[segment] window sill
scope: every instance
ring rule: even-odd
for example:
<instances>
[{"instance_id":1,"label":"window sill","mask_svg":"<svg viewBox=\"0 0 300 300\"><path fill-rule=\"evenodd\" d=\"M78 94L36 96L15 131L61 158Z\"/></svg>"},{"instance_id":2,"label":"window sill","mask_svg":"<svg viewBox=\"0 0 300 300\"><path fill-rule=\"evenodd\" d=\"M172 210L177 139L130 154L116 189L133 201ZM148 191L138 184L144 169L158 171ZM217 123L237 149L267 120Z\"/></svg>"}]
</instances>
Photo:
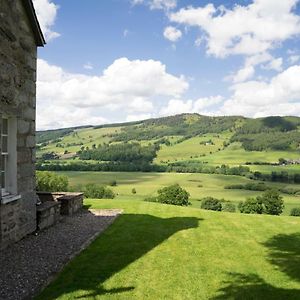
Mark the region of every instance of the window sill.
<instances>
[{"instance_id":1,"label":"window sill","mask_svg":"<svg viewBox=\"0 0 300 300\"><path fill-rule=\"evenodd\" d=\"M0 200L0 203L3 204L7 204L14 201L21 199L21 195L5 195L7 196L3 196Z\"/></svg>"}]
</instances>

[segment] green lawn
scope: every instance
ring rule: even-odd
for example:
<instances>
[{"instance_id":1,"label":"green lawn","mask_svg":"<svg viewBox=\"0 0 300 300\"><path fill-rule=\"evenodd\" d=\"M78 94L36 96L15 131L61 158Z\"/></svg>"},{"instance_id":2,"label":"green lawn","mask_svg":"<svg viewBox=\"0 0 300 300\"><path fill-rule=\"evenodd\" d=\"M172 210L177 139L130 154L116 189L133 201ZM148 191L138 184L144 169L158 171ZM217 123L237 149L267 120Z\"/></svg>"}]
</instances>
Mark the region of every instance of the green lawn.
<instances>
[{"instance_id":1,"label":"green lawn","mask_svg":"<svg viewBox=\"0 0 300 300\"><path fill-rule=\"evenodd\" d=\"M86 205L96 208L124 208L124 214L89 247L70 263L59 276L38 298L42 300L63 299L185 299L300 299L300 219L293 217L279 217L260 215L247 215L204 211L199 209L171 206L134 200L86 200Z\"/></svg>"},{"instance_id":2,"label":"green lawn","mask_svg":"<svg viewBox=\"0 0 300 300\"><path fill-rule=\"evenodd\" d=\"M165 173L152 173L130 172L58 172L61 174L67 175L71 186L84 185L88 183L92 183L106 185L113 180L117 180L117 187L110 187L118 194L116 199L126 199L130 198L138 200L142 200L147 196L151 196L155 194L158 189L171 184L178 183L190 193L193 207L200 207L201 202L197 200L209 196L230 201L237 203L244 200L248 197L255 197L261 194L261 192L242 190L232 190L224 189L224 186L232 184L244 184L252 181L244 177L236 176L229 176L213 174ZM283 194L285 205L284 214L288 215L292 207L300 207L300 197ZM280 187L288 186L300 189L300 185L293 185L273 183L266 183L271 186ZM137 192L136 196L131 193L134 187Z\"/></svg>"}]
</instances>

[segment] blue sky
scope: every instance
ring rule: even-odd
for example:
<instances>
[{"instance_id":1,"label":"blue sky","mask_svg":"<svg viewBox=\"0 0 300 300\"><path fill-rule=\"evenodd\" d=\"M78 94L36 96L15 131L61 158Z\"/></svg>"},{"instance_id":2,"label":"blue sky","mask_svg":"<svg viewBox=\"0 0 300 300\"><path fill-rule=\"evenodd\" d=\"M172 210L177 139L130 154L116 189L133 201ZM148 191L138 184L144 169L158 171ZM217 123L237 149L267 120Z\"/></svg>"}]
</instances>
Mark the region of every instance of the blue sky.
<instances>
[{"instance_id":1,"label":"blue sky","mask_svg":"<svg viewBox=\"0 0 300 300\"><path fill-rule=\"evenodd\" d=\"M269 115L300 115L300 4L298 0L276 1L272 0L236 1L138 0L91 0L87 1L69 0L33 0L48 45L38 51L37 105L38 109L37 123L38 129L44 129L82 125L129 121L188 112L194 112L210 115L243 115L251 117L259 117Z\"/></svg>"}]
</instances>

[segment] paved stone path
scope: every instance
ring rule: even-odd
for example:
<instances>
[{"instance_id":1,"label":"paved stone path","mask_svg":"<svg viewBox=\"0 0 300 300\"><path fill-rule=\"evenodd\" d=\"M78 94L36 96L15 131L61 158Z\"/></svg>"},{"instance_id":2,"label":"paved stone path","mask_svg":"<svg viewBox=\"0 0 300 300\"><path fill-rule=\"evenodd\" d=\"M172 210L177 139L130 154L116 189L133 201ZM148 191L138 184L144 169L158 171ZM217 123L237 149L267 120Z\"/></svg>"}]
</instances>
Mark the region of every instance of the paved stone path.
<instances>
[{"instance_id":1,"label":"paved stone path","mask_svg":"<svg viewBox=\"0 0 300 300\"><path fill-rule=\"evenodd\" d=\"M30 299L35 295L46 285L50 282L59 271L61 271L65 264L77 254L85 248L102 232L113 222L122 211L118 210L92 210L86 211L84 210L79 213L71 217L66 217L59 223L52 227L41 232L37 236L33 235L29 236L12 246L0 252L0 300L7 300Z\"/></svg>"}]
</instances>

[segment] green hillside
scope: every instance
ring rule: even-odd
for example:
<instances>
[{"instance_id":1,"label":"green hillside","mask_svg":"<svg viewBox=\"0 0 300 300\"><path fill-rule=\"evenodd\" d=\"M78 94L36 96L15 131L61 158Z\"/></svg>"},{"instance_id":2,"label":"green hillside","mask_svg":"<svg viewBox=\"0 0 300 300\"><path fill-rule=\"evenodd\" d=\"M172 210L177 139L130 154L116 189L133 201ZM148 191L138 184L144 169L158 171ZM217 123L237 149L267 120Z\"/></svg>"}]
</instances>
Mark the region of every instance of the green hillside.
<instances>
[{"instance_id":1,"label":"green hillside","mask_svg":"<svg viewBox=\"0 0 300 300\"><path fill-rule=\"evenodd\" d=\"M177 162L193 161L216 166L224 164L233 166L251 164L251 170L256 170L252 165L277 164L279 159L295 160L300 158L299 146L300 142L300 132L299 128L300 118L296 117L271 117L256 119L251 119L237 116L217 117L211 117L194 114L182 114L174 116L136 122L94 126L79 127L37 132L38 151L37 156L42 162L46 161L57 164L70 164L81 160L91 164L96 156L96 162L102 163L117 162L108 160L104 152L104 147L110 152L117 151L129 153L127 143L139 143L141 147L140 152L150 145L156 145L157 150L152 159L152 164L165 166ZM135 158L133 154L130 159L117 160L126 170L125 162L135 166L142 163L141 159ZM114 144L120 144L117 150L113 148ZM276 170L272 165L268 170Z\"/></svg>"}]
</instances>

